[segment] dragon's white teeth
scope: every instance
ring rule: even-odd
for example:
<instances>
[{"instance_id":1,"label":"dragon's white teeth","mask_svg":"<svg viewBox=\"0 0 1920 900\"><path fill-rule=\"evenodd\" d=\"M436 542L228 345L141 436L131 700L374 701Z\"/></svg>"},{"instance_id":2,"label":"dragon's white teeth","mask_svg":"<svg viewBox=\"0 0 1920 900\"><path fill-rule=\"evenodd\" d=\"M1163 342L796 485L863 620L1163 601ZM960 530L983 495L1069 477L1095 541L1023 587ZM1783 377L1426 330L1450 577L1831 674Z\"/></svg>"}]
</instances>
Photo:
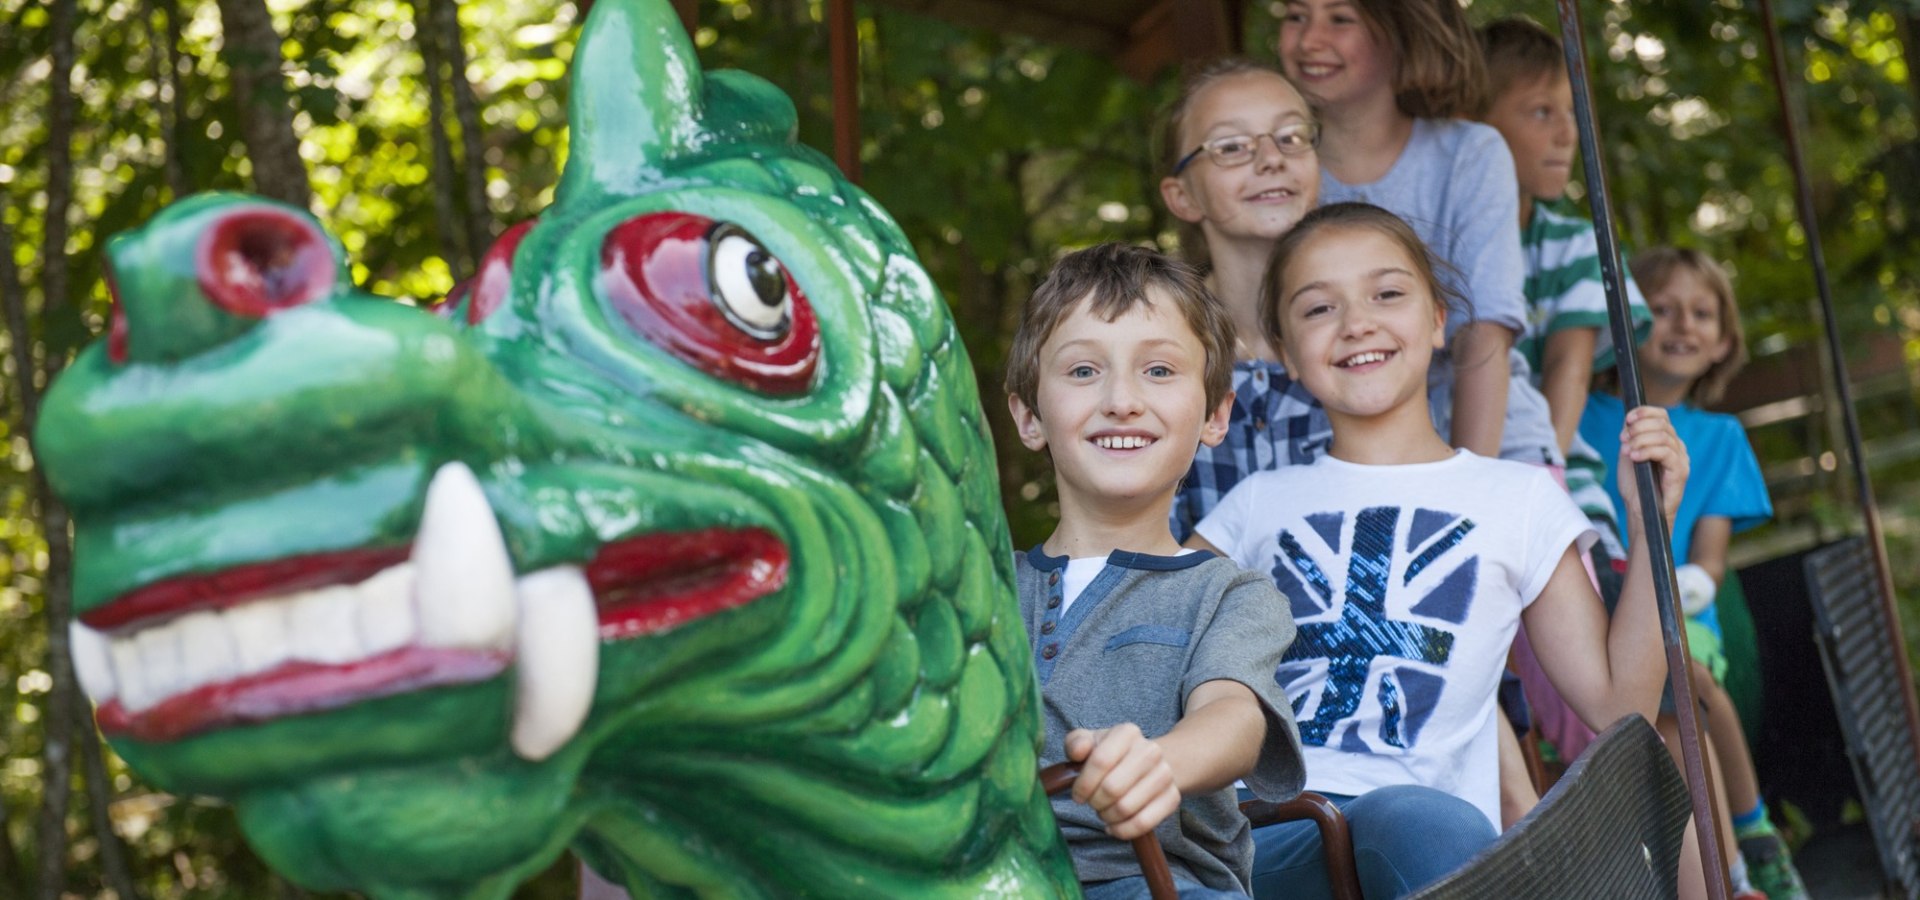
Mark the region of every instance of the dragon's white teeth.
<instances>
[{"instance_id":1,"label":"dragon's white teeth","mask_svg":"<svg viewBox=\"0 0 1920 900\"><path fill-rule=\"evenodd\" d=\"M429 484L425 507L412 554L416 570L415 597L419 607L421 642L429 646L480 649L506 649L512 643L515 615L514 578L505 543L479 482L464 464L455 462L442 465Z\"/></svg>"},{"instance_id":2,"label":"dragon's white teeth","mask_svg":"<svg viewBox=\"0 0 1920 900\"><path fill-rule=\"evenodd\" d=\"M276 597L250 600L222 610L200 609L167 621L103 634L77 622L71 630L75 665L83 686L98 703L116 699L130 712L142 712L169 698L206 686L269 672L289 663L348 664L412 646L505 651L515 644L516 590L505 542L478 482L464 464L442 466L430 483L412 561L391 566L354 585L337 585ZM527 715L528 745L543 755L563 744L577 728L591 699L597 656L597 620L584 576L576 570L564 587L537 587L539 615L558 619L537 624L519 640L539 658L535 670L560 673L523 681L522 696L540 698ZM578 668L586 665L584 694Z\"/></svg>"},{"instance_id":3,"label":"dragon's white teeth","mask_svg":"<svg viewBox=\"0 0 1920 900\"><path fill-rule=\"evenodd\" d=\"M117 697L131 713L149 709L167 698L210 685L268 672L290 661L332 665L352 663L408 646L417 632L412 593L414 565L406 562L383 570L358 585L332 586L275 598L254 600L224 610L202 609L168 621L109 636L77 623L72 630L76 667L89 694L100 704Z\"/></svg>"},{"instance_id":4,"label":"dragon's white teeth","mask_svg":"<svg viewBox=\"0 0 1920 900\"><path fill-rule=\"evenodd\" d=\"M334 665L354 661L365 656L358 638L355 620L357 592L351 587L335 586L304 593L283 601L288 604L288 622L292 656L295 660Z\"/></svg>"},{"instance_id":5,"label":"dragon's white teeth","mask_svg":"<svg viewBox=\"0 0 1920 900\"><path fill-rule=\"evenodd\" d=\"M596 687L599 640L596 604L584 574L578 567L560 566L527 575L514 586L519 608L516 655L516 697L511 743L516 754L532 762L544 759L571 739L587 716Z\"/></svg>"},{"instance_id":6,"label":"dragon's white teeth","mask_svg":"<svg viewBox=\"0 0 1920 900\"><path fill-rule=\"evenodd\" d=\"M178 628L173 623L144 630L133 638L149 699L156 701L181 690L185 683Z\"/></svg>"},{"instance_id":7,"label":"dragon's white teeth","mask_svg":"<svg viewBox=\"0 0 1920 900\"><path fill-rule=\"evenodd\" d=\"M282 601L262 601L235 607L226 611L222 616L233 633L239 664L239 675L249 675L264 672L286 661L290 656L289 627L286 604Z\"/></svg>"},{"instance_id":8,"label":"dragon's white teeth","mask_svg":"<svg viewBox=\"0 0 1920 900\"><path fill-rule=\"evenodd\" d=\"M69 629L71 650L76 674L83 689L95 704L104 704L118 695L113 676L110 644L101 633L77 621L72 621Z\"/></svg>"},{"instance_id":9,"label":"dragon's white teeth","mask_svg":"<svg viewBox=\"0 0 1920 900\"><path fill-rule=\"evenodd\" d=\"M224 623L220 614L212 611L201 611L182 616L174 626L179 632L183 669L183 682L188 688L229 679L237 673L238 659L231 632Z\"/></svg>"},{"instance_id":10,"label":"dragon's white teeth","mask_svg":"<svg viewBox=\"0 0 1920 900\"><path fill-rule=\"evenodd\" d=\"M109 653L118 687L118 696L125 707L137 709L151 705L152 700L146 687L146 680L141 677L142 668L138 649L132 639L111 640Z\"/></svg>"},{"instance_id":11,"label":"dragon's white teeth","mask_svg":"<svg viewBox=\"0 0 1920 900\"><path fill-rule=\"evenodd\" d=\"M371 656L400 648L412 642L417 632L417 620L412 600L414 585L414 567L409 563L388 568L373 576L359 586L354 610L356 629L365 652Z\"/></svg>"}]
</instances>

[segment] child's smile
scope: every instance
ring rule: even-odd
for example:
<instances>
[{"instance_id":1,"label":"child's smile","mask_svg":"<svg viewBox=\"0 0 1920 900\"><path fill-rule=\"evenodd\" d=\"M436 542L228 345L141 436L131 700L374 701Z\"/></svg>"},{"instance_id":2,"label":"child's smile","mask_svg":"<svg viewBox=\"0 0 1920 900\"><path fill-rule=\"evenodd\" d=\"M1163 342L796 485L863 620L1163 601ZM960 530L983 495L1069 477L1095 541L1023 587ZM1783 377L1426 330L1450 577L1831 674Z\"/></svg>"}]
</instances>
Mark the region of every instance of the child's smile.
<instances>
[{"instance_id":1,"label":"child's smile","mask_svg":"<svg viewBox=\"0 0 1920 900\"><path fill-rule=\"evenodd\" d=\"M1131 451L1145 448L1158 441L1158 437L1150 434L1132 433L1102 433L1094 436L1091 441L1098 447L1104 450L1119 452Z\"/></svg>"},{"instance_id":2,"label":"child's smile","mask_svg":"<svg viewBox=\"0 0 1920 900\"><path fill-rule=\"evenodd\" d=\"M1343 369L1360 369L1368 371L1377 364L1382 364L1397 354L1393 351L1379 350L1369 350L1358 353L1335 362L1336 366Z\"/></svg>"}]
</instances>

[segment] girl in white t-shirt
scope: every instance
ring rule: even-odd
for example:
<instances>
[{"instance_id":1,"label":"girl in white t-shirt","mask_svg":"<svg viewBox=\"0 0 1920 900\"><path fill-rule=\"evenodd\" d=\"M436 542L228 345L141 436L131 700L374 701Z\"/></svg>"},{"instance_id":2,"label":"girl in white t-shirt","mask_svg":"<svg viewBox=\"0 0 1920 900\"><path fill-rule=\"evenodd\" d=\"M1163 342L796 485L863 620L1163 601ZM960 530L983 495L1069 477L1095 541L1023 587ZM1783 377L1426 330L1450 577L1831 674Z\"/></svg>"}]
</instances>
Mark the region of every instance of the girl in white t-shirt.
<instances>
[{"instance_id":1,"label":"girl in white t-shirt","mask_svg":"<svg viewBox=\"0 0 1920 900\"><path fill-rule=\"evenodd\" d=\"M1656 715L1665 666L1652 582L1633 508L1628 577L1617 612L1610 621L1579 560L1593 535L1584 516L1544 469L1453 449L1435 432L1426 398L1428 369L1443 342L1447 305L1429 252L1403 220L1373 205L1342 202L1309 213L1277 246L1262 285L1263 329L1287 368L1323 405L1334 429L1330 452L1315 463L1258 473L1241 482L1197 528L1195 545L1272 576L1289 599L1300 632L1277 674L1294 705L1305 751L1308 788L1332 796L1347 812L1368 897L1398 896L1443 875L1493 839L1499 818L1495 694L1507 648L1522 619L1530 629L1546 673L1584 721L1597 730L1628 714ZM1311 896L1327 893L1317 833L1310 823L1289 823L1256 830L1255 895ZM1628 414L1621 434L1623 482L1637 460L1658 463L1670 521L1689 468L1686 454L1661 408L1643 407Z\"/></svg>"}]
</instances>

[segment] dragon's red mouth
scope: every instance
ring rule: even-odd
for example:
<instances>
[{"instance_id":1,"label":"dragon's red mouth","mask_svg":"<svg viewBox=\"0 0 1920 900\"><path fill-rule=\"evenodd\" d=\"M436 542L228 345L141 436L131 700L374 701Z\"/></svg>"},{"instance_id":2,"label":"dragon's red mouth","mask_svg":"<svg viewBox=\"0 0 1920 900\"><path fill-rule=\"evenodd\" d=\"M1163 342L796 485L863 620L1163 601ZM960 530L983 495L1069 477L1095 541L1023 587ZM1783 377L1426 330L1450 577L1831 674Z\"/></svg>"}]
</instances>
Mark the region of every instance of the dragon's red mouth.
<instances>
[{"instance_id":1,"label":"dragon's red mouth","mask_svg":"<svg viewBox=\"0 0 1920 900\"><path fill-rule=\"evenodd\" d=\"M435 591L424 586L441 566L421 559L420 545L447 543L422 539L412 545L305 555L178 577L146 585L82 616L74 631L76 668L99 707L98 722L108 736L168 742L218 728L334 709L374 698L495 678L512 664L547 608L527 596L538 576L506 577L509 584L492 604L475 598L492 591ZM591 591L599 639L606 643L656 634L755 600L785 586L790 556L784 543L762 528L711 528L643 535L604 545L583 568L559 567ZM487 567L457 558L455 579Z\"/></svg>"},{"instance_id":2,"label":"dragon's red mouth","mask_svg":"<svg viewBox=\"0 0 1920 900\"><path fill-rule=\"evenodd\" d=\"M785 583L790 559L786 546L765 529L710 529L687 532L662 533L605 545L584 570L598 607L601 639L618 640L655 633L741 605L779 589Z\"/></svg>"}]
</instances>

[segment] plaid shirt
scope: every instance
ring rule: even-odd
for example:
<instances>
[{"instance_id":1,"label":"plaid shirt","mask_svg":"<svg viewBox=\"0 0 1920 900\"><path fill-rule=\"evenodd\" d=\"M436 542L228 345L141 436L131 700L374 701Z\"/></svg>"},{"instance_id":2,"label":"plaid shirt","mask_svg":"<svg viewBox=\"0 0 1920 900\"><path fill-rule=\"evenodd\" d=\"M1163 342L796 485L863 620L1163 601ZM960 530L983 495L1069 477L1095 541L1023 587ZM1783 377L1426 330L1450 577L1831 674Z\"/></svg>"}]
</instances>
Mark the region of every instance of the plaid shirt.
<instances>
[{"instance_id":1,"label":"plaid shirt","mask_svg":"<svg viewBox=\"0 0 1920 900\"><path fill-rule=\"evenodd\" d=\"M1235 397L1225 438L1217 447L1200 446L1188 474L1177 490L1171 510L1171 528L1177 540L1184 541L1193 534L1194 528L1235 485L1250 474L1292 464L1309 464L1326 451L1332 439L1331 423L1320 404L1277 363L1242 359L1234 365L1233 382Z\"/></svg>"}]
</instances>

